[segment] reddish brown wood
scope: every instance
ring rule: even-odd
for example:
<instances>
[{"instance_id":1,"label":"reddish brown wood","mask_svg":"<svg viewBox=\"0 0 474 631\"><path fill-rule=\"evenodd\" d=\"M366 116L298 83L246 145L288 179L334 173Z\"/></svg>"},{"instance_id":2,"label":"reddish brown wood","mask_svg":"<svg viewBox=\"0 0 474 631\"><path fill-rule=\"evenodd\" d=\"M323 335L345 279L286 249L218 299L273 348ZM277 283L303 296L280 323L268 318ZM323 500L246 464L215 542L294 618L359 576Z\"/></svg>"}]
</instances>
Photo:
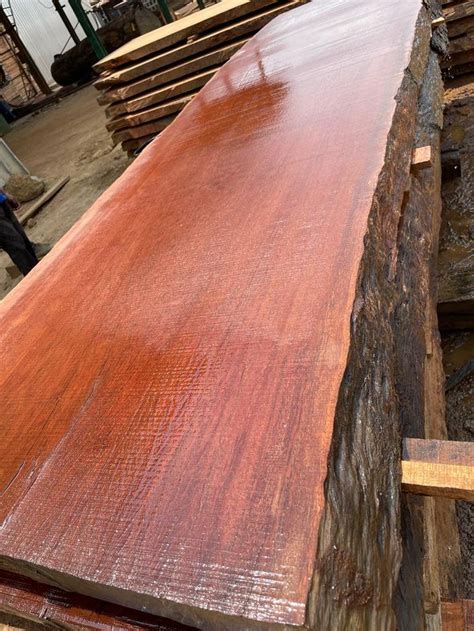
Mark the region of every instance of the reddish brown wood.
<instances>
[{"instance_id":1,"label":"reddish brown wood","mask_svg":"<svg viewBox=\"0 0 474 631\"><path fill-rule=\"evenodd\" d=\"M442 603L442 617L443 631L474 631L474 601L470 600L461 600L451 602L447 601Z\"/></svg>"},{"instance_id":2,"label":"reddish brown wood","mask_svg":"<svg viewBox=\"0 0 474 631\"><path fill-rule=\"evenodd\" d=\"M316 563L355 578L355 593L347 588L362 620L367 606L384 620L391 620L391 595L381 603L372 599L379 586L364 577L343 550L316 560L318 534L325 504L324 485L339 393L348 362L351 323L369 308L362 297L354 304L369 218L395 115L399 126L391 137L389 165L374 220L384 240L377 251L378 274L388 281L396 263L396 229L410 165L417 97L416 83L403 73L410 64L410 76L423 77L422 56L411 66L412 47L428 39L415 29L422 2L334 1L310 4L278 18L242 49L79 222L44 261L0 304L0 404L1 464L0 563L76 591L183 620L195 620L201 628L218 627L232 629L306 625ZM367 474L376 489L381 476L396 495L394 468L383 476L372 467ZM372 378L376 392L385 393L385 368ZM389 461L399 467L398 442L394 440ZM373 510L397 511L397 502ZM384 544L392 546L390 526Z\"/></svg>"},{"instance_id":3,"label":"reddish brown wood","mask_svg":"<svg viewBox=\"0 0 474 631\"><path fill-rule=\"evenodd\" d=\"M68 592L39 583L25 577L0 570L0 611L15 615L25 619L58 626L62 628L126 631L140 631L141 629L157 631L191 631L191 627L126 608Z\"/></svg>"}]
</instances>

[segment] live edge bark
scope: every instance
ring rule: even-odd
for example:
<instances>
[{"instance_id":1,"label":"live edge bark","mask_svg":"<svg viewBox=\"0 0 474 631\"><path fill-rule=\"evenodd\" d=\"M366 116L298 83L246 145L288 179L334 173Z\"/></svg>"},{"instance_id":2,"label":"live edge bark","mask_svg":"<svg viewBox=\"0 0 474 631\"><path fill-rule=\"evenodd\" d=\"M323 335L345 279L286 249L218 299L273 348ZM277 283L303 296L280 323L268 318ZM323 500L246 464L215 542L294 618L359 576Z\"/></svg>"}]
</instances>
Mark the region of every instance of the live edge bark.
<instances>
[{"instance_id":1,"label":"live edge bark","mask_svg":"<svg viewBox=\"0 0 474 631\"><path fill-rule=\"evenodd\" d=\"M430 300L431 214L433 206L439 207L439 178L426 186L423 173L410 176L410 158L412 150L422 138L439 154L442 85L437 55L430 51L430 18L424 9L420 15L412 58L397 98L397 107L387 145L385 165L380 175L370 217L351 324L351 344L345 376L340 390L326 486L326 508L320 531L317 567L310 604L310 629L424 629L423 558L423 506L421 501L400 497L400 443L402 435L424 436L424 377L426 350L425 313Z\"/></svg>"}]
</instances>

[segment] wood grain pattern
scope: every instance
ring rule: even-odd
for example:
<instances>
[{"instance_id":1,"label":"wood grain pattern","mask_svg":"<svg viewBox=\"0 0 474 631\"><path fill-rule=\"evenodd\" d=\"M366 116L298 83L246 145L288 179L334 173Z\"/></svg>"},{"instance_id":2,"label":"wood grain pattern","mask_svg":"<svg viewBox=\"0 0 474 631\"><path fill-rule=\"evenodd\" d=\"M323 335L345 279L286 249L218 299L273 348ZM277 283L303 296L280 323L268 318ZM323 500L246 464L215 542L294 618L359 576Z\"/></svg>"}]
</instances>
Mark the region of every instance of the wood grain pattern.
<instances>
[{"instance_id":1,"label":"wood grain pattern","mask_svg":"<svg viewBox=\"0 0 474 631\"><path fill-rule=\"evenodd\" d=\"M209 628L246 629L303 628L307 623L321 519L325 507L324 486L338 400L350 353L351 324L363 326L372 298L356 300L362 257L367 271L373 262L363 243L369 226L378 226L377 273L388 284L403 193L409 174L419 80L425 68L420 54L412 64L412 46L429 46L430 20L418 21L425 11L420 0L390 3L331 0L307 5L275 19L239 52L33 271L0 305L1 510L0 563L70 589ZM390 620L393 574L384 586L384 602L370 597L379 587L364 579L355 583L358 591L351 615ZM343 401L365 400L367 382L383 401L385 428L396 428L383 368ZM396 495L394 470L370 468L365 482L378 489L382 478ZM390 316L383 312L383 324L377 316L371 335L378 344ZM374 417L351 412L348 418L358 429ZM398 440L389 443L391 465L399 467ZM395 506L368 506L376 516L397 510ZM390 552L377 546L377 558L393 560ZM349 566L340 555L334 565L342 571ZM394 517L384 534L384 542L398 522ZM377 536L357 546L376 545ZM323 557L318 572L333 559ZM392 353L382 338L382 353Z\"/></svg>"},{"instance_id":2,"label":"wood grain pattern","mask_svg":"<svg viewBox=\"0 0 474 631\"><path fill-rule=\"evenodd\" d=\"M474 467L470 466L456 465L441 463L410 461L402 461L402 488L406 492L424 495L446 497L457 500L474 501Z\"/></svg>"}]
</instances>

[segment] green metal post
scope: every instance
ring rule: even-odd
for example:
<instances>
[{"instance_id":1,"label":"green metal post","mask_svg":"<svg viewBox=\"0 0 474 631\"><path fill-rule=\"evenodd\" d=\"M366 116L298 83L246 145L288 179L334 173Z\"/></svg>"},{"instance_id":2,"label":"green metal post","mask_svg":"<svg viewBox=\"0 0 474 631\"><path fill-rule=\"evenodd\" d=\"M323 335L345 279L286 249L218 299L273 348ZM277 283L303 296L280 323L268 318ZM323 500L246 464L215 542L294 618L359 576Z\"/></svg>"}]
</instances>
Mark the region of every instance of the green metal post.
<instances>
[{"instance_id":1,"label":"green metal post","mask_svg":"<svg viewBox=\"0 0 474 631\"><path fill-rule=\"evenodd\" d=\"M164 19L168 23L174 22L174 18L169 8L167 0L158 0L159 7Z\"/></svg>"},{"instance_id":2,"label":"green metal post","mask_svg":"<svg viewBox=\"0 0 474 631\"><path fill-rule=\"evenodd\" d=\"M69 3L88 39L98 59L101 59L107 55L107 52L89 20L80 0L69 0Z\"/></svg>"},{"instance_id":3,"label":"green metal post","mask_svg":"<svg viewBox=\"0 0 474 631\"><path fill-rule=\"evenodd\" d=\"M198 7L201 9L205 9L206 8L204 0L197 0Z\"/></svg>"}]
</instances>

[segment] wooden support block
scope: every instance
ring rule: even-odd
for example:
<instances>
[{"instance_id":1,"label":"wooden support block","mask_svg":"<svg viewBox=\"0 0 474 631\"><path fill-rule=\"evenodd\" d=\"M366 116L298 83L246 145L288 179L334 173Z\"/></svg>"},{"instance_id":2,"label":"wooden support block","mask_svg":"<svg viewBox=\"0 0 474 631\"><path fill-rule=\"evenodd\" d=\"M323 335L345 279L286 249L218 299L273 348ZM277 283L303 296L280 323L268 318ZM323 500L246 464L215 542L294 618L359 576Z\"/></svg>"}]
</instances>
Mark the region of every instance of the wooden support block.
<instances>
[{"instance_id":1,"label":"wooden support block","mask_svg":"<svg viewBox=\"0 0 474 631\"><path fill-rule=\"evenodd\" d=\"M446 24L446 20L445 18L441 16L433 20L431 24L432 28L433 31L445 24Z\"/></svg>"},{"instance_id":2,"label":"wooden support block","mask_svg":"<svg viewBox=\"0 0 474 631\"><path fill-rule=\"evenodd\" d=\"M431 146L426 146L422 147L415 148L412 154L412 169L416 171L428 168L432 166L432 150Z\"/></svg>"},{"instance_id":3,"label":"wooden support block","mask_svg":"<svg viewBox=\"0 0 474 631\"><path fill-rule=\"evenodd\" d=\"M438 496L470 501L474 501L474 443L456 442L419 439L405 439L402 466L402 488L406 492L431 496Z\"/></svg>"}]
</instances>

